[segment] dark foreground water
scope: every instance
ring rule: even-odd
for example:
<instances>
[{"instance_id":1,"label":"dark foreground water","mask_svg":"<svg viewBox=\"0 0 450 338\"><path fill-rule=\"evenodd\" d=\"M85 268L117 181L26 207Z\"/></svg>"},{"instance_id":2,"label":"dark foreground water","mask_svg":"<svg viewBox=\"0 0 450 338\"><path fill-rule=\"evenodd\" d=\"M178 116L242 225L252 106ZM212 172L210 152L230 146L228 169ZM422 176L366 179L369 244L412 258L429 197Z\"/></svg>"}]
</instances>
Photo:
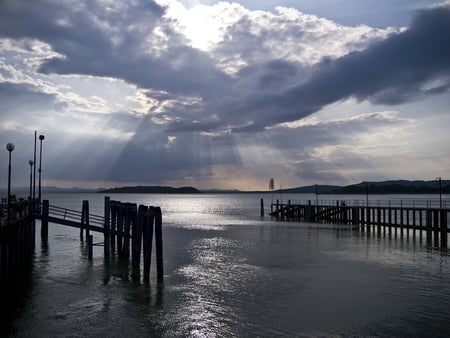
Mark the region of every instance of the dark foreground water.
<instances>
[{"instance_id":1,"label":"dark foreground water","mask_svg":"<svg viewBox=\"0 0 450 338\"><path fill-rule=\"evenodd\" d=\"M102 247L94 248L94 261L88 261L84 244L80 243L78 230L51 224L48 243L42 243L38 235L35 253L30 271L19 278L15 284L1 291L2 307L0 336L35 337L287 337L446 337L450 335L450 260L448 254L419 240L369 236L342 226L274 222L270 217L259 218L259 195L204 195L198 196L116 195L111 198L161 206L163 211L163 229L165 272L163 285L157 285L153 265L150 284L146 285L140 280L132 280L128 264L116 258L104 261ZM51 204L80 209L82 198L91 200L91 211L101 214L103 206L102 195L47 195Z\"/></svg>"}]
</instances>

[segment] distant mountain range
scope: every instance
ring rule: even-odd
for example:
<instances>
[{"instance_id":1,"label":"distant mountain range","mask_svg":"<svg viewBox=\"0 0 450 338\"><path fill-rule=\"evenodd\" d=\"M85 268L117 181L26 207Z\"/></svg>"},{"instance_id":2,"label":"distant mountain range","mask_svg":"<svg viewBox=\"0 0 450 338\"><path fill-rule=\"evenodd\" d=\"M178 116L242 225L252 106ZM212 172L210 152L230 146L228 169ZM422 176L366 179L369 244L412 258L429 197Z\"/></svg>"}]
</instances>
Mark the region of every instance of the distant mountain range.
<instances>
[{"instance_id":1,"label":"distant mountain range","mask_svg":"<svg viewBox=\"0 0 450 338\"><path fill-rule=\"evenodd\" d=\"M435 194L439 193L439 180L424 181L394 180L389 181L373 182L362 182L355 184L345 186L329 185L314 185L292 188L272 190L275 192L292 193L327 194L364 194L367 192L370 194ZM142 193L149 194L153 193L164 194L179 194L218 193L270 193L270 190L260 191L244 191L229 189L215 189L199 190L193 187L181 187L177 188L165 186L130 186L118 187L107 189L101 188L97 189L71 188L62 188L50 186L46 186L41 188L43 193ZM450 180L441 180L441 192L444 194L450 194ZM12 193L24 195L29 193L29 187L13 187ZM3 188L0 193L5 194L8 192Z\"/></svg>"},{"instance_id":2,"label":"distant mountain range","mask_svg":"<svg viewBox=\"0 0 450 338\"><path fill-rule=\"evenodd\" d=\"M424 181L392 180L387 181L377 182L362 182L355 184L344 186L320 185L314 186L316 185L295 188L285 189L282 190L283 193L316 193L316 188L318 194L364 194L367 192L371 194L432 194L439 193L439 181L435 180L429 181ZM450 193L450 180L441 180L441 191L444 195ZM277 190L278 193L281 190Z\"/></svg>"}]
</instances>

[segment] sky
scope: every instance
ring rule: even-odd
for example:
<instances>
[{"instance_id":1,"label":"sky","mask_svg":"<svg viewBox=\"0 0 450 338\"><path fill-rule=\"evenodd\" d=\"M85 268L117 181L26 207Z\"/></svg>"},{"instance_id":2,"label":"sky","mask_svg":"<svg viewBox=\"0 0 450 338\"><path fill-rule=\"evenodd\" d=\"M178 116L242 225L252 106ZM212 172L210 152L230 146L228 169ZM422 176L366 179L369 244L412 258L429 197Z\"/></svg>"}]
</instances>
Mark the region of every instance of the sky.
<instances>
[{"instance_id":1,"label":"sky","mask_svg":"<svg viewBox=\"0 0 450 338\"><path fill-rule=\"evenodd\" d=\"M33 159L35 130L45 136L42 146L42 185L90 188L141 185L193 186L202 189L268 190L270 178L274 178L275 186L285 188L319 184L343 185L361 182L397 179L428 180L450 178L450 1L404 0L306 0L264 1L88 0L46 1L2 0L0 4L0 145L0 188L7 185L8 157L7 142L16 144L12 156L12 186L27 186L30 172L29 159Z\"/></svg>"}]
</instances>

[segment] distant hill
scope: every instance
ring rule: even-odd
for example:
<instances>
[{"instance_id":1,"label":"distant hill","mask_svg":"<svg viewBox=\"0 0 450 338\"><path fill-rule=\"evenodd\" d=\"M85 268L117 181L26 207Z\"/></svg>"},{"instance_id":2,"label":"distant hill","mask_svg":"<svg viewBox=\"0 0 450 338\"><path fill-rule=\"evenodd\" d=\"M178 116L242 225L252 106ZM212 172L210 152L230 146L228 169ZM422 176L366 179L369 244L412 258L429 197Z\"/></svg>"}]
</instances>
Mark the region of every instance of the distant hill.
<instances>
[{"instance_id":1,"label":"distant hill","mask_svg":"<svg viewBox=\"0 0 450 338\"><path fill-rule=\"evenodd\" d=\"M202 189L201 191L202 193L215 194L223 194L238 193L242 193L242 191L235 189Z\"/></svg>"},{"instance_id":2,"label":"distant hill","mask_svg":"<svg viewBox=\"0 0 450 338\"><path fill-rule=\"evenodd\" d=\"M439 183L437 180L427 181L423 181L415 180L417 181L399 180L389 180L391 181L375 182L367 182L369 194L432 194L439 193ZM346 186L334 191L335 194L366 194L366 185L365 181L360 183ZM441 180L441 192L446 194L450 192L450 180Z\"/></svg>"},{"instance_id":3,"label":"distant hill","mask_svg":"<svg viewBox=\"0 0 450 338\"><path fill-rule=\"evenodd\" d=\"M338 186L326 185L313 185L311 186L307 186L294 188L282 189L283 194L284 193L316 193L316 189L317 189L317 193L322 194L332 194L336 191L342 188L343 187Z\"/></svg>"},{"instance_id":4,"label":"distant hill","mask_svg":"<svg viewBox=\"0 0 450 338\"><path fill-rule=\"evenodd\" d=\"M355 184L344 186L317 185L317 194L366 194L366 183L369 194L434 194L439 193L439 184L438 180L426 181L390 180L386 181L376 182L362 182ZM285 189L281 189L283 193L316 193L316 187L314 184L313 186L309 186ZM444 194L450 194L450 180L441 180L441 192ZM276 190L273 192L278 192L281 190Z\"/></svg>"},{"instance_id":5,"label":"distant hill","mask_svg":"<svg viewBox=\"0 0 450 338\"><path fill-rule=\"evenodd\" d=\"M119 187L98 191L101 193L138 193L153 194L151 193L160 194L187 194L200 193L200 191L195 188L191 187L182 187L178 188L163 186L127 186L123 187Z\"/></svg>"}]
</instances>

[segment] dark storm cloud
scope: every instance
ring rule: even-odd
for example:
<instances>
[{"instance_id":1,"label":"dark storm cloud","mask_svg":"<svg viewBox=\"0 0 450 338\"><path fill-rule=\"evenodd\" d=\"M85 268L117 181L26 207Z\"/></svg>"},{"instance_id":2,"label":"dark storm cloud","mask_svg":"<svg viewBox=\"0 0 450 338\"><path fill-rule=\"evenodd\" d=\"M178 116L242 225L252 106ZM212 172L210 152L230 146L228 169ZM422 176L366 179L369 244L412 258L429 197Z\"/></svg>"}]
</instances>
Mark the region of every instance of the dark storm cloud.
<instances>
[{"instance_id":1,"label":"dark storm cloud","mask_svg":"<svg viewBox=\"0 0 450 338\"><path fill-rule=\"evenodd\" d=\"M408 30L374 44L365 50L354 52L336 59L327 59L314 66L315 70L298 84L287 89L285 85L290 79L286 76L280 78L281 73L277 73L276 81L280 83L279 91L247 93L247 100L240 97L233 102L228 102L222 117L222 125L234 126L234 131L258 131L265 127L280 123L298 120L315 112L332 103L352 97L361 100L368 100L377 104L395 105L422 98L426 95L441 93L448 87L450 80L450 6L419 11ZM445 81L444 85L429 89L423 87L432 80ZM259 73L261 83L265 83L267 78L264 66Z\"/></svg>"},{"instance_id":2,"label":"dark storm cloud","mask_svg":"<svg viewBox=\"0 0 450 338\"><path fill-rule=\"evenodd\" d=\"M178 101L179 95L199 97L202 103L195 105L180 105L172 111L165 111L167 121L173 121L167 128L167 132L184 131L221 131L253 132L279 123L297 120L309 115L332 103L352 97L380 104L395 105L445 91L448 87L450 72L450 6L419 11L408 30L371 45L365 50L357 51L335 59L326 59L309 69L304 65L284 60L265 60L262 55L259 62L250 64L231 77L222 72L207 53L188 47L183 37L171 30L170 25L161 18L165 10L151 1L140 4L118 2L113 8L106 8L95 2L42 2L2 1L0 5L0 36L17 39L34 38L49 44L58 55L42 61L39 71L48 74L82 74L118 78L153 92L163 91L167 99ZM258 33L249 33L250 18L243 18L239 23L231 27L229 33L233 38L215 51L221 55L240 52L243 58L255 59L269 47L263 43L273 33L267 28ZM169 38L160 40L151 35L157 24ZM303 34L299 26L283 33L285 36ZM434 88L423 88L432 79L445 82Z\"/></svg>"},{"instance_id":3,"label":"dark storm cloud","mask_svg":"<svg viewBox=\"0 0 450 338\"><path fill-rule=\"evenodd\" d=\"M209 111L217 111L220 118L213 123L192 125L193 128L232 130L239 132L258 132L266 127L303 118L320 110L326 105L353 97L359 100L367 100L376 104L395 105L420 99L426 96L445 92L450 82L450 6L418 11L409 29L374 44L362 51L356 51L335 59L326 59L307 70L298 65L288 61L280 61L278 65L275 61L248 66L240 71L230 96L208 107ZM433 81L444 83L434 88L426 88ZM172 128L178 129L185 126L180 124Z\"/></svg>"},{"instance_id":4,"label":"dark storm cloud","mask_svg":"<svg viewBox=\"0 0 450 338\"><path fill-rule=\"evenodd\" d=\"M217 96L229 80L227 76L217 69L213 61L207 54L184 45L186 41L179 35L170 30L169 26L164 27L169 37L168 41L148 41L156 24L161 24L161 17L165 10L151 1L137 4L122 3L113 9L105 8L94 2L75 2L71 4L36 1L31 3L25 2L4 1L0 3L0 36L17 39L24 38L35 38L49 44L55 52L60 54L42 62L39 71L46 74L80 74L118 78L143 88L149 88L166 91L173 94L195 94L200 92L204 96Z\"/></svg>"}]
</instances>

